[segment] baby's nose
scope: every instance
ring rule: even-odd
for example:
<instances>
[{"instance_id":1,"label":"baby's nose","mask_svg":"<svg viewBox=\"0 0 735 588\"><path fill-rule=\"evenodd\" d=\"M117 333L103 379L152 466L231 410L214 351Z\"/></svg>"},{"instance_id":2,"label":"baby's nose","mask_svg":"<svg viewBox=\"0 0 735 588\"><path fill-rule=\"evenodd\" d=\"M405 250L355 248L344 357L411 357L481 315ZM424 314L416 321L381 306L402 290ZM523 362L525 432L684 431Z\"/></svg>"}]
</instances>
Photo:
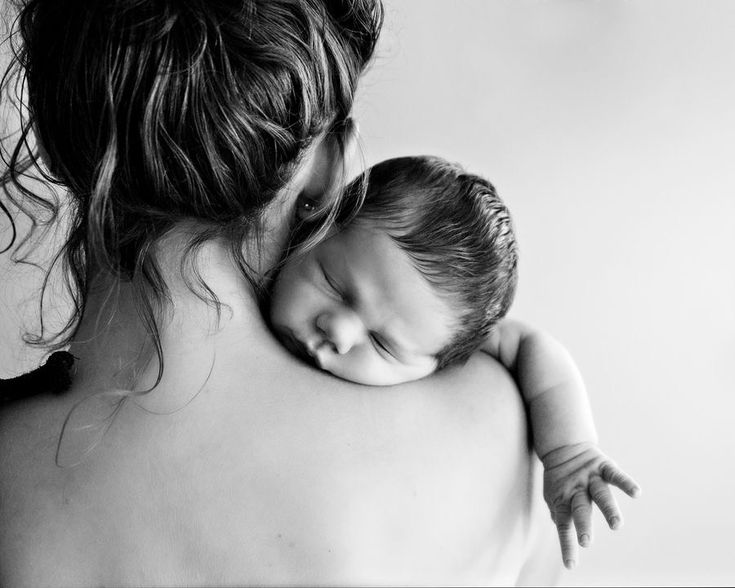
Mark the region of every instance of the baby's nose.
<instances>
[{"instance_id":1,"label":"baby's nose","mask_svg":"<svg viewBox=\"0 0 735 588\"><path fill-rule=\"evenodd\" d=\"M341 309L341 310L322 314L317 318L316 325L319 330L323 333L327 341L334 349L340 355L348 353L361 339L364 332L364 328L362 322L355 312L350 309Z\"/></svg>"}]
</instances>

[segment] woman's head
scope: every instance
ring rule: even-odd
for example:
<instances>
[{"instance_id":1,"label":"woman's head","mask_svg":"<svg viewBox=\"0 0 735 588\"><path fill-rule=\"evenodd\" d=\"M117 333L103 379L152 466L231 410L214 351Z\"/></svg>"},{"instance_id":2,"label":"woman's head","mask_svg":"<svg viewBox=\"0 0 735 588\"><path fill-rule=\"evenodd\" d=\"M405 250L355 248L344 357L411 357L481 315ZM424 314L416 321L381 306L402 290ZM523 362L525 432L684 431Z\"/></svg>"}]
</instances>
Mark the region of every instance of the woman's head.
<instances>
[{"instance_id":1,"label":"woman's head","mask_svg":"<svg viewBox=\"0 0 735 588\"><path fill-rule=\"evenodd\" d=\"M350 112L357 82L373 51L382 21L380 1L358 0L30 0L22 4L18 24L22 42L16 64L26 79L28 108L25 130L32 129L40 143L51 178L70 190L75 216L63 256L75 277L79 297L84 297L89 256L124 278L142 278L154 292L162 289L152 248L165 233L182 221L194 221L201 229L192 246L215 235L228 239L237 259L243 240L263 240L263 215L290 183L301 159L315 139L327 135L339 141ZM6 193L17 171L34 165L34 155L23 160L21 147L14 152L5 179ZM240 257L239 263L246 271L253 261Z\"/></svg>"}]
</instances>

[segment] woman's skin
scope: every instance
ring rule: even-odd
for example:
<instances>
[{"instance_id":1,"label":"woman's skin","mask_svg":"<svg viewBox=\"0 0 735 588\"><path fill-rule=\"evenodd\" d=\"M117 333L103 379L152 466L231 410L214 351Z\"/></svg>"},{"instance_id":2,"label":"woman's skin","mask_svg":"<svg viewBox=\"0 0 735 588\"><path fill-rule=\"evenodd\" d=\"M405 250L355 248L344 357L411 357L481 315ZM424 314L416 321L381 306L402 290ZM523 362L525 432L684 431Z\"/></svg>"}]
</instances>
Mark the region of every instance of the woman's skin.
<instances>
[{"instance_id":1,"label":"woman's skin","mask_svg":"<svg viewBox=\"0 0 735 588\"><path fill-rule=\"evenodd\" d=\"M157 364L139 356L146 340L130 287L122 283L115 298L102 287L112 279L100 273L71 351L77 358L78 371L71 391L62 397L40 396L7 406L0 414L0 586L299 584L514 584L525 565L537 573L557 570L552 524L547 542L538 532L540 490L535 484L523 406L510 376L486 355L473 358L466 367L395 388L373 388L347 383L304 365L283 349L265 325L250 288L219 242L209 242L200 253L203 277L225 305L217 329L215 311L189 291L178 273L182 234L176 231L161 243L160 253L173 301L160 330L166 365L163 379L153 392L126 400L95 449L83 457L95 431L74 429L81 423L102 422L104 402L97 399L77 406L62 439L60 458L65 467L55 465L57 445L64 420L81 400L136 378L139 391L155 381ZM315 149L281 201L268 212L273 231L263 252L264 268L271 264L283 247L296 194L309 186L324 150ZM552 582L547 572L540 581L523 572L520 582ZM548 562L537 554L552 545Z\"/></svg>"}]
</instances>

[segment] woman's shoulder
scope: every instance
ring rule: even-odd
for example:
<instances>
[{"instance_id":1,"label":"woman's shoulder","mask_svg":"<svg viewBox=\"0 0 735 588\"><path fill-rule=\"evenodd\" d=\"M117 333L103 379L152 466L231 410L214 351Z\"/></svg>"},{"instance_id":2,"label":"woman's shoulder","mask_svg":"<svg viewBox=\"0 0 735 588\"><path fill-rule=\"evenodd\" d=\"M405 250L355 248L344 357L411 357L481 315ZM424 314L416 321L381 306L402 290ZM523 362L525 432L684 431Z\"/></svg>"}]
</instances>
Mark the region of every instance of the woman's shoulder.
<instances>
[{"instance_id":1,"label":"woman's shoulder","mask_svg":"<svg viewBox=\"0 0 735 588\"><path fill-rule=\"evenodd\" d=\"M363 435L362 442L367 444L381 436L393 435L398 440L431 428L433 440L441 438L445 447L466 447L470 440L479 446L495 447L503 445L503 455L510 455L510 445L527 450L528 444L525 414L521 397L511 376L503 366L485 354L476 354L464 366L445 370L426 378L398 386L386 387L373 387L350 383L306 365L291 355L272 337L261 337L258 345L223 345L212 354L212 367L206 388L218 394L222 403L258 403L258 413L274 410L279 421L296 430L313 422L337 435L344 426L344 434ZM415 437L425 443L430 443L430 437Z\"/></svg>"},{"instance_id":2,"label":"woman's shoulder","mask_svg":"<svg viewBox=\"0 0 735 588\"><path fill-rule=\"evenodd\" d=\"M510 377L487 357L472 358L465 367L395 388L371 388L340 381L302 364L268 337L236 339L224 334L208 348L199 347L169 361L159 390L148 397L128 398L91 451L76 466L60 468L53 463L61 428L74 404L76 396L31 399L5 411L2 435L3 451L11 446L0 466L4 529L0 533L0 561L20 552L27 561L65 561L70 585L76 577L91 583L127 583L126 572L145 568L173 584L198 582L210 576L229 582L332 583L349 582L476 583L503 571L509 579L521 567L531 481L529 451L522 403ZM41 567L35 565L33 580L40 580ZM113 559L118 575L106 564Z\"/></svg>"},{"instance_id":3,"label":"woman's shoulder","mask_svg":"<svg viewBox=\"0 0 735 588\"><path fill-rule=\"evenodd\" d=\"M314 576L315 583L359 578L363 583L511 583L523 563L533 480L525 415L519 394L509 374L489 357L479 354L460 369L452 369L423 380L396 387L374 388L347 383L315 370L286 355L262 350L248 380L233 385L234 393L260 396L256 417L238 418L246 437L266 446L268 460L257 469L265 470L278 463L279 492L296 491L287 502L319 507L302 509L301 524L291 528L298 544L307 544L311 537L329 537L321 553L340 555L343 575ZM323 570L334 571L334 561L326 557Z\"/></svg>"}]
</instances>

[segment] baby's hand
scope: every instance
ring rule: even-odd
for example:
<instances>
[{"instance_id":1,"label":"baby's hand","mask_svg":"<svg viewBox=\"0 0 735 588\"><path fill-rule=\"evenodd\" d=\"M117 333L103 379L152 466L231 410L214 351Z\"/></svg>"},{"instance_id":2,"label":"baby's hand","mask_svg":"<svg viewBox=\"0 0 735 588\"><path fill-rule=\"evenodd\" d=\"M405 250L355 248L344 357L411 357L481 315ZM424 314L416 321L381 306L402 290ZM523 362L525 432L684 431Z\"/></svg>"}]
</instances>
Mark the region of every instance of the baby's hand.
<instances>
[{"instance_id":1,"label":"baby's hand","mask_svg":"<svg viewBox=\"0 0 735 588\"><path fill-rule=\"evenodd\" d=\"M561 447L550 452L542 459L544 466L544 497L550 509L552 518L557 528L565 567L571 569L577 562L577 547L574 535L574 527L579 545L586 547L590 544L592 537L591 515L593 502L598 506L611 529L618 529L622 524L622 516L609 485L615 486L634 498L640 496L640 489L633 479L619 468L592 443L583 443Z\"/></svg>"}]
</instances>

